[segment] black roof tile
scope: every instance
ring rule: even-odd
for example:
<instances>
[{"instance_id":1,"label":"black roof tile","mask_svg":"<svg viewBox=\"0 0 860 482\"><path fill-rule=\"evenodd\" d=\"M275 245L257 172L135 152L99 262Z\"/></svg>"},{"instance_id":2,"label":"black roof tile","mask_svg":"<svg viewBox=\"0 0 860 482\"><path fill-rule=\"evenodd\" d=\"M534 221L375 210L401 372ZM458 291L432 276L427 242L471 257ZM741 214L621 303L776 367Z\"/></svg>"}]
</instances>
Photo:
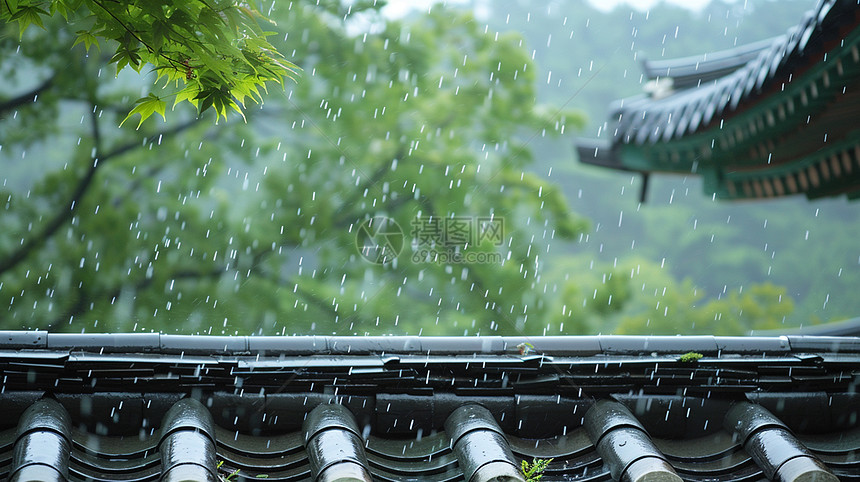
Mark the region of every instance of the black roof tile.
<instances>
[{"instance_id":1,"label":"black roof tile","mask_svg":"<svg viewBox=\"0 0 860 482\"><path fill-rule=\"evenodd\" d=\"M218 480L215 448L216 444L214 426L211 414L200 402L192 398L185 398L175 403L167 412L164 417L159 438L158 449L161 456L161 480L172 482L196 481L205 482L214 482Z\"/></svg>"},{"instance_id":2,"label":"black roof tile","mask_svg":"<svg viewBox=\"0 0 860 482\"><path fill-rule=\"evenodd\" d=\"M482 481L496 475L519 481L519 462L536 458L554 458L542 481L638 479L649 475L679 480L758 480L768 476L799 481L802 475L860 480L860 395L860 339L829 337L496 337L487 339L396 337L272 337L257 341L252 337L202 339L169 334L143 337L0 333L0 414L0 477L12 480L215 480L238 469L237 480L331 480L338 474L358 480ZM693 350L705 355L697 362L682 362L679 356Z\"/></svg>"},{"instance_id":3,"label":"black roof tile","mask_svg":"<svg viewBox=\"0 0 860 482\"><path fill-rule=\"evenodd\" d=\"M445 424L446 435L449 437L465 480L502 480L512 482L525 481L502 430L496 422L490 411L478 404L465 404L454 410L447 418Z\"/></svg>"},{"instance_id":4,"label":"black roof tile","mask_svg":"<svg viewBox=\"0 0 860 482\"><path fill-rule=\"evenodd\" d=\"M314 480L335 482L341 480L372 482L368 462L365 452L362 434L351 412L342 405L334 404L322 404L310 411L303 425L303 440L312 474Z\"/></svg>"},{"instance_id":5,"label":"black roof tile","mask_svg":"<svg viewBox=\"0 0 860 482\"><path fill-rule=\"evenodd\" d=\"M595 402L586 413L584 426L589 437L595 444L598 453L608 466L613 479L634 481L645 480L662 480L669 481L676 480L680 482L680 478L659 449L654 445L645 429L625 405L615 401L603 399Z\"/></svg>"},{"instance_id":6,"label":"black roof tile","mask_svg":"<svg viewBox=\"0 0 860 482\"><path fill-rule=\"evenodd\" d=\"M826 465L819 460L789 431L788 427L763 407L747 402L738 402L727 413L725 423L727 430L732 431L769 480L815 480L835 482L839 480Z\"/></svg>"},{"instance_id":7,"label":"black roof tile","mask_svg":"<svg viewBox=\"0 0 860 482\"><path fill-rule=\"evenodd\" d=\"M71 445L70 427L71 423L69 415L56 401L49 399L42 399L30 406L19 419L12 458L12 467L9 476L9 481L63 481L69 478L69 460Z\"/></svg>"}]
</instances>

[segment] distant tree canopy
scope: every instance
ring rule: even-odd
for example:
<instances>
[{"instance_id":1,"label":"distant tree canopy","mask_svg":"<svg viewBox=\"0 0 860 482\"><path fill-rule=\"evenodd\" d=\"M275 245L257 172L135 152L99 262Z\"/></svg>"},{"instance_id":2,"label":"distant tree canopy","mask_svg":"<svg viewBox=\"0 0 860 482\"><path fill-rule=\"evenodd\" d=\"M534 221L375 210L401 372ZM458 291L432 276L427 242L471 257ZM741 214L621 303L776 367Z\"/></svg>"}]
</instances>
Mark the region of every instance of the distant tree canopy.
<instances>
[{"instance_id":1,"label":"distant tree canopy","mask_svg":"<svg viewBox=\"0 0 860 482\"><path fill-rule=\"evenodd\" d=\"M99 51L103 43L115 50L108 62L116 65L117 75L125 66L140 72L147 64L155 73L155 82L164 81L161 95L152 93L137 100L136 105L127 116L140 115L139 125L155 112L165 117L166 101L172 99L173 105L185 101L195 105L201 113L212 107L216 113L216 118L225 117L229 107L241 114L246 101L262 102L261 89L265 89L267 82L281 83L296 73L297 67L286 59L265 39L274 32L264 31L261 24L272 23L251 3L232 0L125 1L87 0L4 0L0 5L0 21L17 23L19 36L23 41L29 27L34 25L44 29L46 20L59 16L75 31L74 45L82 44L88 52L94 47Z\"/></svg>"},{"instance_id":2,"label":"distant tree canopy","mask_svg":"<svg viewBox=\"0 0 860 482\"><path fill-rule=\"evenodd\" d=\"M148 121L137 130L118 126L130 102L153 87L134 75L105 75L81 46L69 50L80 37L63 18L44 18L45 31L29 28L20 44L8 24L0 26L1 69L9 70L10 97L0 99L0 155L4 164L0 192L4 229L0 234L0 303L4 327L77 331L160 330L194 333L511 333L540 330L539 321L552 304L542 301L544 254L550 240L578 237L588 224L571 212L558 187L525 169L532 162L531 147L540 139L582 125L580 114L536 105L534 67L518 34L487 32L470 14L439 9L401 21L384 20L374 8L363 12L351 2L276 3L270 14L283 33L271 43L305 71L286 94L269 94L264 109L247 109L247 122L214 127L179 107L168 125ZM415 258L409 242L396 262L372 265L359 256L355 235L362 223L379 215L396 220L408 238L415 219L503 219L505 228L498 243L463 243L442 248L441 255L500 254L501 262L443 262L433 257ZM354 25L370 23L374 28L363 31Z\"/></svg>"},{"instance_id":3,"label":"distant tree canopy","mask_svg":"<svg viewBox=\"0 0 860 482\"><path fill-rule=\"evenodd\" d=\"M634 62L610 64L580 96L577 91L619 45L649 44L656 52L679 24L682 40L705 27L722 30L729 6L715 3L698 16L680 8L656 6L646 27L672 31L636 34L629 11L598 12L580 1L531 7L526 2L508 3L484 24L469 13L437 7L396 21L383 17L373 1L278 1L263 9L277 35L240 25L234 30L229 15L266 25L259 13L232 3L182 3L147 14L148 5L127 4L132 28L145 43L107 26L97 29L97 2L0 2L0 122L0 328L41 328L74 332L151 330L190 333L451 334L732 333L783 326L800 311L807 320L824 302L831 312L857 313L858 254L852 233L860 228L859 212L806 206L807 215L768 206L719 206L687 186L655 178L652 191L670 201L637 205L630 177L611 177L574 164L568 134L584 125L584 115L559 106L605 106L622 94L613 79L635 85ZM212 50L215 70L231 62L208 42L225 42L242 52L253 37L272 40L260 51L285 68L282 78L265 79L240 57L235 76L260 84L245 97L266 103L242 110L247 121L214 126L211 119L242 119L225 100L202 113L206 78L215 79L220 93L242 108L243 88L228 82L234 71L204 76L191 48ZM439 254L501 255L502 262L445 262L431 257L413 258L413 222L420 219L504 219L502 242L449 245ZM359 254L356 235L363 223L380 215L397 221L407 238L395 263L371 264ZM167 34L171 59L185 51L191 70L155 56L154 26L177 15L195 24L221 8L218 34L196 25L194 35L172 24ZM119 124L130 115L160 113L174 93L171 121ZM551 49L562 49L557 65L540 65ZM262 85L282 82L287 90L265 93ZM594 217L593 229L570 206ZM717 47L691 43L692 54ZM175 45L192 39L210 47ZM298 83L284 81L301 68ZM17 15L21 6L43 9ZM768 229L764 245L754 236ZM52 4L67 6L67 19Z\"/></svg>"},{"instance_id":4,"label":"distant tree canopy","mask_svg":"<svg viewBox=\"0 0 860 482\"><path fill-rule=\"evenodd\" d=\"M640 178L632 173L608 173L578 163L571 151L572 138L551 139L535 146L536 172L552 171L553 180L561 186L575 211L590 219L593 229L578 243L553 242L548 279L559 302L551 327L571 333L668 333L712 332L741 334L768 326L782 328L860 316L860 298L854 294L860 282L860 251L855 240L860 236L860 211L855 200L825 199L810 201L801 197L758 203L725 203L703 196L700 181L691 177L653 175L646 204L638 204ZM799 22L817 0L746 1L712 0L697 11L662 1L643 11L621 3L608 11L597 8L598 2L572 0L564 2L506 2L502 8L484 8L490 28L509 29L522 33L538 68L538 98L551 103L569 103L586 112L589 124L575 136L594 137L604 128L614 100L644 94L641 61L701 55L784 34ZM763 297L765 312L744 309L739 318L744 299L752 299L755 286L774 296ZM642 264L641 275L631 276L630 269ZM719 318L705 326L703 319ZM763 316L754 321L751 313Z\"/></svg>"}]
</instances>

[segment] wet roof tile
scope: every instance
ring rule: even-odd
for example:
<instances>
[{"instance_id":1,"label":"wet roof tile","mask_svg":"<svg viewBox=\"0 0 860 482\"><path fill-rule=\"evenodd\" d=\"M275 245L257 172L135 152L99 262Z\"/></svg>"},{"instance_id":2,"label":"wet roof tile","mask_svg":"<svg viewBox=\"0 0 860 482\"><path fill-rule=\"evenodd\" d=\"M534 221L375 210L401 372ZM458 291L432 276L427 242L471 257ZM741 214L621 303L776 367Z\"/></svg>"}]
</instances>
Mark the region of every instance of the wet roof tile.
<instances>
[{"instance_id":1,"label":"wet roof tile","mask_svg":"<svg viewBox=\"0 0 860 482\"><path fill-rule=\"evenodd\" d=\"M106 335L86 336L1 332L0 367L3 372L0 414L0 478L15 480L215 480L238 470L235 480L333 480L522 481L520 461L553 458L542 480L756 480L768 477L783 480L860 480L860 395L860 338L794 336L780 337L507 337L473 338L367 337L201 338L172 335ZM688 350L704 355L697 363L680 361ZM518 348L529 342L529 354Z\"/></svg>"}]
</instances>

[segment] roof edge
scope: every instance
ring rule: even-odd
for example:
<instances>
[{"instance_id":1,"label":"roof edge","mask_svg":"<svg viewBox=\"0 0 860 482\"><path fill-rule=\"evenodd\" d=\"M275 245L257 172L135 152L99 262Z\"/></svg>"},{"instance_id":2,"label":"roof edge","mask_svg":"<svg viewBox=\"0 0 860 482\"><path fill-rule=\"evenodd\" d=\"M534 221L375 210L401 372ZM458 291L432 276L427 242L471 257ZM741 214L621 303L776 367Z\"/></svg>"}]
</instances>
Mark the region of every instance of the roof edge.
<instances>
[{"instance_id":1,"label":"roof edge","mask_svg":"<svg viewBox=\"0 0 860 482\"><path fill-rule=\"evenodd\" d=\"M860 353L860 337L791 335L785 336L638 336L612 335L574 336L335 336L226 336L135 333L66 334L42 331L0 331L0 350L44 350L107 353L151 353L199 355L261 353L291 355L357 355L400 354L427 355L512 355L589 356L602 354L629 355L696 352L706 354L775 354L802 351L815 347L815 351Z\"/></svg>"},{"instance_id":2,"label":"roof edge","mask_svg":"<svg viewBox=\"0 0 860 482\"><path fill-rule=\"evenodd\" d=\"M713 52L677 58L650 60L646 58L641 61L642 71L649 80L661 77L670 77L692 85L691 79L711 80L728 74L744 66L774 44L785 39L786 35L785 34L731 48Z\"/></svg>"}]
</instances>

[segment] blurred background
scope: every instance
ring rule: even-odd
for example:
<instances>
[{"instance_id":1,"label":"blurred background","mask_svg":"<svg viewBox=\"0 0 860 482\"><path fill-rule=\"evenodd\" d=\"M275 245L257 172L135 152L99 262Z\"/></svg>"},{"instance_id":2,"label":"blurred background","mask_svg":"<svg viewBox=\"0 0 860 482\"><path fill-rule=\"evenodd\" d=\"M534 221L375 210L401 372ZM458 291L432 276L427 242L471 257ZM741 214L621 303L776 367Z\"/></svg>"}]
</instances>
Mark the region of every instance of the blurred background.
<instances>
[{"instance_id":1,"label":"blurred background","mask_svg":"<svg viewBox=\"0 0 860 482\"><path fill-rule=\"evenodd\" d=\"M274 20L272 43L303 71L296 81L270 88L262 103L215 125L214 116L180 104L164 121L156 115L136 129L133 121L117 127L138 98L161 90L150 70L115 72L108 48L86 50L74 44L76 26L54 17L19 37L16 25L0 25L0 329L45 329L70 332L156 331L195 334L676 334L748 334L752 330L787 329L852 318L860 315L860 225L857 205L842 198L811 200L801 197L755 202L715 201L695 176L652 176L647 203L639 203L640 178L578 164L574 147L576 137L596 137L613 100L643 92L640 61L672 58L721 50L782 34L816 4L810 0L627 4L577 0L544 2L475 0L449 3L303 1L262 3L259 10Z\"/></svg>"}]
</instances>

